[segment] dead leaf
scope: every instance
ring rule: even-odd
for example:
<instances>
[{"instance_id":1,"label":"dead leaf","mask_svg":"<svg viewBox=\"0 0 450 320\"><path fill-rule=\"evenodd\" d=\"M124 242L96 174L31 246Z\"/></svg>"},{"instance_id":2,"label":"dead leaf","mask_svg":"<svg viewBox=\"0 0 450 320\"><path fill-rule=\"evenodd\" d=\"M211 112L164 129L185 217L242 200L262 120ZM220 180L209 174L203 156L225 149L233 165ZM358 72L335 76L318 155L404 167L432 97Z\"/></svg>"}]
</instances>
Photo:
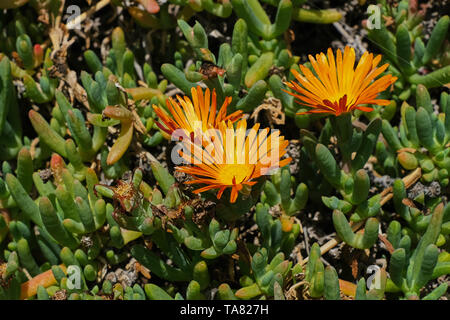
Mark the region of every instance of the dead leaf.
<instances>
[{"instance_id":1,"label":"dead leaf","mask_svg":"<svg viewBox=\"0 0 450 320\"><path fill-rule=\"evenodd\" d=\"M357 279L358 275L358 259L359 255L355 254L356 255L352 256L351 267L352 271L352 275L354 279Z\"/></svg>"},{"instance_id":2,"label":"dead leaf","mask_svg":"<svg viewBox=\"0 0 450 320\"><path fill-rule=\"evenodd\" d=\"M383 242L386 247L386 248L391 255L394 251L395 250L393 246L386 237L380 234L378 236L381 241Z\"/></svg>"},{"instance_id":3,"label":"dead leaf","mask_svg":"<svg viewBox=\"0 0 450 320\"><path fill-rule=\"evenodd\" d=\"M151 279L150 270L142 265L138 262L137 263L136 261L135 266L136 271L137 271L142 274L145 278L150 279Z\"/></svg>"},{"instance_id":4,"label":"dead leaf","mask_svg":"<svg viewBox=\"0 0 450 320\"><path fill-rule=\"evenodd\" d=\"M278 125L285 125L285 115L282 109L282 105L280 100L273 97L264 100L263 104L262 104L255 109L250 117L252 119L257 122L260 111L265 111L265 114L269 122L271 127L275 124Z\"/></svg>"},{"instance_id":5,"label":"dead leaf","mask_svg":"<svg viewBox=\"0 0 450 320\"><path fill-rule=\"evenodd\" d=\"M214 64L210 62L206 61L204 61L201 66L199 72L204 76L205 80L217 78L217 76L222 76L225 74L226 70L221 68Z\"/></svg>"},{"instance_id":6,"label":"dead leaf","mask_svg":"<svg viewBox=\"0 0 450 320\"><path fill-rule=\"evenodd\" d=\"M407 206L413 208L417 208L417 207L411 199L406 198L402 200L402 203Z\"/></svg>"},{"instance_id":7,"label":"dead leaf","mask_svg":"<svg viewBox=\"0 0 450 320\"><path fill-rule=\"evenodd\" d=\"M416 149L412 148L402 148L398 150L397 149L397 153L405 152L414 153L417 151Z\"/></svg>"}]
</instances>

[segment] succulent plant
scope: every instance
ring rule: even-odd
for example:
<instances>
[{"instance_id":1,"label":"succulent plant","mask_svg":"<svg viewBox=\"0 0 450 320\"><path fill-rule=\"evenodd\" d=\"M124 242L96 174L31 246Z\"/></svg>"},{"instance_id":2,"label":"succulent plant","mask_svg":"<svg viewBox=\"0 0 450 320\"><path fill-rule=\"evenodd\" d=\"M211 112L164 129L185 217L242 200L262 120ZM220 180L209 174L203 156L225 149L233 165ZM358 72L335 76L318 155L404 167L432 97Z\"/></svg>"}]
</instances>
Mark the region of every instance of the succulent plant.
<instances>
[{"instance_id":1,"label":"succulent plant","mask_svg":"<svg viewBox=\"0 0 450 320\"><path fill-rule=\"evenodd\" d=\"M394 86L395 90L393 95L394 99L402 100L406 100L415 93L418 85L422 85L428 88L441 87L450 81L450 70L443 60L444 64L437 63L436 59L442 59L440 51L447 47L443 44L445 40L449 25L449 16L442 16L435 26L426 44L424 40L422 21L425 15L424 10L418 10L416 1L409 1L403 0L398 3L398 6L394 7L390 5L385 1L380 1L381 5L381 12L384 17L392 22L390 26L386 26L385 23L380 23L380 27L371 27L368 31L368 36L371 41L380 48L383 53L392 63L388 71L400 78Z\"/></svg>"},{"instance_id":2,"label":"succulent plant","mask_svg":"<svg viewBox=\"0 0 450 320\"><path fill-rule=\"evenodd\" d=\"M0 106L0 136L1 140L0 147L1 153L0 160L11 160L16 158L19 151L23 145L22 128L15 88L13 83L9 59L5 57L0 61L0 76L1 80L0 93L0 97L1 101Z\"/></svg>"},{"instance_id":3,"label":"succulent plant","mask_svg":"<svg viewBox=\"0 0 450 320\"><path fill-rule=\"evenodd\" d=\"M231 107L245 111L249 111L256 107L264 98L267 90L266 80L273 65L287 70L296 60L287 49L283 40L274 38L258 42L249 37L251 30L244 19L239 19L234 26L231 44L223 44L219 50L218 59L208 48L208 40L204 29L198 22L191 28L183 19L177 22L197 58L197 62L191 65L185 70L179 55L175 57L177 65L164 64L161 70L168 80L173 83L189 96L191 88L195 86L198 81L204 81L206 85L217 92L218 102L222 103L226 96L232 97ZM240 98L241 90L248 90L248 94L244 98Z\"/></svg>"},{"instance_id":4,"label":"succulent plant","mask_svg":"<svg viewBox=\"0 0 450 320\"><path fill-rule=\"evenodd\" d=\"M423 171L422 180L427 183L434 181L438 181L442 187L447 187L449 180L448 172L449 168L448 144L450 135L449 132L449 100L448 95L445 91L441 94L440 107L436 112L431 102L428 90L423 86L419 84L416 94L416 109L405 102L401 108L401 121L398 127L393 128L389 121L383 120L382 129L383 136L386 142L386 145L381 142L377 142L377 156L383 165L384 172L398 174L402 169L407 170L413 170L419 166Z\"/></svg>"},{"instance_id":5,"label":"succulent plant","mask_svg":"<svg viewBox=\"0 0 450 320\"><path fill-rule=\"evenodd\" d=\"M450 270L448 264L445 260L445 251L441 255L437 246L440 233L442 229L442 224L444 217L448 219L449 206L445 206L441 203L434 208L434 210L425 232L421 237L415 248L412 247L412 239L406 234L402 236L401 225L396 221L391 222L387 231L388 239L395 250L391 254L389 269L389 277L386 290L391 292L402 291L407 299L420 299L420 290L431 280L443 274L447 274ZM447 284L443 283L423 298L424 300L437 299L447 290ZM439 261L439 257L444 257L444 261Z\"/></svg>"},{"instance_id":6,"label":"succulent plant","mask_svg":"<svg viewBox=\"0 0 450 320\"><path fill-rule=\"evenodd\" d=\"M251 263L252 276L245 275L240 278L241 289L237 290L234 294L237 298L246 300L258 297L262 295L266 297L266 298L273 297L275 293L276 283L281 287L283 287L283 282L291 269L292 263L287 260L284 260L284 254L280 252L269 261L267 251L264 247L262 249L255 253L252 258Z\"/></svg>"}]
</instances>

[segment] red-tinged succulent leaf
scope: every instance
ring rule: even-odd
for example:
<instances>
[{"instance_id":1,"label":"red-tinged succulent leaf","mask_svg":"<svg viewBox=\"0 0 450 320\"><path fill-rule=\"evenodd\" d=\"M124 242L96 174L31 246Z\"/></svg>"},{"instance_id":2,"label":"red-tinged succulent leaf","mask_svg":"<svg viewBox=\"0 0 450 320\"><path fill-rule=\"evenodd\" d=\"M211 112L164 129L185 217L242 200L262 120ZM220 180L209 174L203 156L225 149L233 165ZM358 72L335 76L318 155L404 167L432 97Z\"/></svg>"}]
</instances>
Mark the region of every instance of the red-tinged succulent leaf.
<instances>
[{"instance_id":1,"label":"red-tinged succulent leaf","mask_svg":"<svg viewBox=\"0 0 450 320\"><path fill-rule=\"evenodd\" d=\"M158 13L160 10L159 4L158 4L156 0L139 0L139 1L145 8L149 13L154 14Z\"/></svg>"},{"instance_id":2,"label":"red-tinged succulent leaf","mask_svg":"<svg viewBox=\"0 0 450 320\"><path fill-rule=\"evenodd\" d=\"M239 298L239 299L243 299L246 300L254 298L262 294L261 290L260 289L256 283L255 283L251 285L240 289L237 292L236 290L235 296Z\"/></svg>"},{"instance_id":3,"label":"red-tinged succulent leaf","mask_svg":"<svg viewBox=\"0 0 450 320\"><path fill-rule=\"evenodd\" d=\"M36 67L40 65L42 63L44 56L44 52L42 46L39 44L35 44L33 48L33 52L35 61L34 62Z\"/></svg>"},{"instance_id":4,"label":"red-tinged succulent leaf","mask_svg":"<svg viewBox=\"0 0 450 320\"><path fill-rule=\"evenodd\" d=\"M294 224L294 220L293 218L286 215L284 215L280 217L280 219L281 223L283 232L291 232Z\"/></svg>"},{"instance_id":5,"label":"red-tinged succulent leaf","mask_svg":"<svg viewBox=\"0 0 450 320\"><path fill-rule=\"evenodd\" d=\"M153 29L159 29L161 26L158 20L155 16L144 10L142 10L136 7L129 7L128 10L129 14L133 17L137 24L144 28Z\"/></svg>"},{"instance_id":6,"label":"red-tinged succulent leaf","mask_svg":"<svg viewBox=\"0 0 450 320\"><path fill-rule=\"evenodd\" d=\"M62 172L62 171L65 167L65 164L63 158L59 155L57 154L53 154L51 158L50 164L51 168L55 181L56 184L59 185L63 183Z\"/></svg>"}]
</instances>

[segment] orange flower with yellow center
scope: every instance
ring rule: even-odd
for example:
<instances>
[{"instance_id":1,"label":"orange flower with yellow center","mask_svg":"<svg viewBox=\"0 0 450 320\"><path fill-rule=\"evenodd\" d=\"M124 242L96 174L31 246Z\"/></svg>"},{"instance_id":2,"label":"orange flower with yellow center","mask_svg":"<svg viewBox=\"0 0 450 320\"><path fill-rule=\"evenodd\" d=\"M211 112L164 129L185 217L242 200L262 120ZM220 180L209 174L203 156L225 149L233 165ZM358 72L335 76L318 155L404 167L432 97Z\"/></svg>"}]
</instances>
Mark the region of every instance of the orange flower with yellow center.
<instances>
[{"instance_id":1,"label":"orange flower with yellow center","mask_svg":"<svg viewBox=\"0 0 450 320\"><path fill-rule=\"evenodd\" d=\"M191 175L194 179L185 183L192 184L203 184L207 185L194 191L198 193L213 189L219 189L216 198L220 199L223 193L227 188L231 188L230 202L235 203L239 192L246 186L250 187L257 183L256 179L275 168L282 167L290 162L291 158L281 159L289 142L279 135L279 130L273 131L269 136L269 128L259 131L259 124L255 124L247 134L247 123L245 119L241 119L234 128L231 122L221 122L216 130L210 130L204 134L205 139L201 145L188 140L183 143L188 147L188 152L181 152L181 156L192 166L185 166L177 167L176 170Z\"/></svg>"},{"instance_id":2,"label":"orange flower with yellow center","mask_svg":"<svg viewBox=\"0 0 450 320\"><path fill-rule=\"evenodd\" d=\"M297 70L292 69L291 71L299 83L292 81L285 84L297 93L295 93L284 90L299 100L295 101L312 109L298 114L323 113L333 114L337 116L346 112L350 112L355 109L368 112L374 109L361 105L368 104L374 104L382 106L388 105L391 101L382 99L377 99L378 94L386 89L395 82L398 78L388 74L376 80L374 79L386 70L389 64L385 64L380 67L377 67L381 60L381 54L374 57L372 53L365 52L360 59L355 70L355 53L354 49L346 46L343 55L341 50L337 50L336 60L330 47L326 55L323 53L317 54L315 59L309 54L309 59L316 74L315 76L311 70L300 64L301 75Z\"/></svg>"},{"instance_id":3,"label":"orange flower with yellow center","mask_svg":"<svg viewBox=\"0 0 450 320\"><path fill-rule=\"evenodd\" d=\"M200 129L203 132L211 128L216 128L221 121L229 121L234 122L242 117L242 111L237 111L227 116L227 108L231 101L232 97L226 97L223 104L216 115L217 108L216 95L215 90L211 93L208 87L203 95L202 87L191 88L192 100L186 96L183 98L177 95L177 101L171 97L166 102L169 111L172 117L167 114L167 112L155 105L152 107L162 123L156 123L162 130L170 135L177 129L182 129L188 137L194 132L196 132Z\"/></svg>"}]
</instances>

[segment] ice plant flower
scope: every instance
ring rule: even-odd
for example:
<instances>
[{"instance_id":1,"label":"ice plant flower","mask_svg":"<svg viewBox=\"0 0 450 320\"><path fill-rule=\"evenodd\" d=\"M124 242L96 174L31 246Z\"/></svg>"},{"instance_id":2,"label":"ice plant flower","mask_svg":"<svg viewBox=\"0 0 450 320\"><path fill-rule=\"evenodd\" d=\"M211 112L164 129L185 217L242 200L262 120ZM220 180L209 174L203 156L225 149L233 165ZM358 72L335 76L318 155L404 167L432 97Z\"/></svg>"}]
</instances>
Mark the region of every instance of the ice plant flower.
<instances>
[{"instance_id":1,"label":"ice plant flower","mask_svg":"<svg viewBox=\"0 0 450 320\"><path fill-rule=\"evenodd\" d=\"M376 80L374 79L386 70L389 64L385 64L380 67L377 67L381 60L381 55L374 56L372 53L365 52L360 59L355 70L355 52L353 48L346 46L344 52L337 50L336 60L330 47L326 55L323 53L317 54L315 59L310 54L309 59L316 74L315 76L311 70L300 64L301 73L293 69L291 71L299 83L292 81L285 84L296 93L285 91L297 98L296 102L311 108L306 112L296 113L300 114L326 113L338 116L343 113L350 112L355 109L368 112L374 109L361 105L368 104L374 104L382 106L388 105L391 101L382 99L377 99L378 94L386 89L395 82L398 78L388 74Z\"/></svg>"},{"instance_id":2,"label":"ice plant flower","mask_svg":"<svg viewBox=\"0 0 450 320\"><path fill-rule=\"evenodd\" d=\"M242 117L242 111L237 111L227 116L227 108L231 101L232 97L226 97L224 102L216 115L217 107L216 94L214 89L212 95L208 87L204 93L201 87L191 88L192 101L188 96L181 97L177 95L176 99L170 98L166 100L167 107L172 117L167 114L167 112L153 104L153 108L162 123L158 122L157 125L165 132L171 135L178 129L182 129L188 138L193 133L199 131L204 132L211 128L216 128L221 121L229 121L234 122Z\"/></svg>"},{"instance_id":3,"label":"ice plant flower","mask_svg":"<svg viewBox=\"0 0 450 320\"><path fill-rule=\"evenodd\" d=\"M243 187L248 192L250 187L257 183L256 179L269 173L273 169L285 166L290 162L291 158L280 159L286 152L288 141L279 135L279 130L274 130L269 136L269 128L259 131L259 124L255 124L247 133L247 123L245 119L240 119L235 130L231 121L221 122L216 130L209 130L205 135L207 141L199 145L188 140L182 143L193 148L181 155L191 166L177 166L176 170L191 175L194 179L185 183L190 184L205 184L193 192L198 193L213 189L218 189L217 198L220 199L223 193L227 188L231 188L230 202L234 203Z\"/></svg>"}]
</instances>

